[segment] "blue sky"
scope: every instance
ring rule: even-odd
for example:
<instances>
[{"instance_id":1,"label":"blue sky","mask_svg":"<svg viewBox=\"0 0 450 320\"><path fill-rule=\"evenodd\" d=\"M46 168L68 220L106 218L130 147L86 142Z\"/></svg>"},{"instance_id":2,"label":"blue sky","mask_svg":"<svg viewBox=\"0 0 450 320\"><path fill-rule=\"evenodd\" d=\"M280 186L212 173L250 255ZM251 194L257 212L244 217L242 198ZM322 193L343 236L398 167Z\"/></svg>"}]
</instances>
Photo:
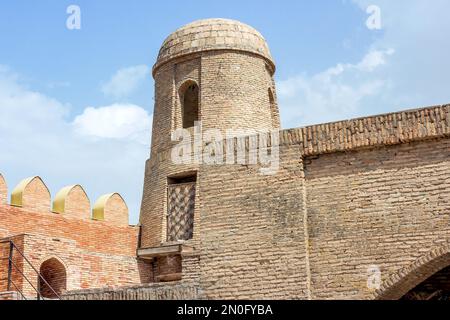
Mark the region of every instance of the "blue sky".
<instances>
[{"instance_id":1,"label":"blue sky","mask_svg":"<svg viewBox=\"0 0 450 320\"><path fill-rule=\"evenodd\" d=\"M118 190L129 203L132 224L137 222L143 178L144 162L148 156L153 107L153 82L149 71L166 36L181 26L194 20L213 17L231 18L247 23L260 31L268 42L277 65L276 79L283 127L292 127L450 102L450 60L447 56L450 49L450 24L447 14L450 10L450 2L444 0L422 1L355 0L289 1L146 1L142 0L114 1L95 0L85 1L1 1L0 9L0 172L4 174L11 190L23 177L40 175L48 185L53 196L63 186L80 183L84 186L92 202L102 194ZM67 6L77 4L81 10L81 30L66 29ZM382 30L371 30L365 25L369 15L366 10L369 5L378 5L381 14Z\"/></svg>"}]
</instances>

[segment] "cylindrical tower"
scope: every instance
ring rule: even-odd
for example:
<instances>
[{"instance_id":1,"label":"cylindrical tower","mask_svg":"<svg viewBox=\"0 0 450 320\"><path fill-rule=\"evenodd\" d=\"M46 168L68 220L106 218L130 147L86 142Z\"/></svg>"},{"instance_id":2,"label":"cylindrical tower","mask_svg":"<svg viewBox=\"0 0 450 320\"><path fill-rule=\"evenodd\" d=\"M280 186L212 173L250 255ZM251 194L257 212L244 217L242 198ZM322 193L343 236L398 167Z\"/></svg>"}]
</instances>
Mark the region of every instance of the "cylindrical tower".
<instances>
[{"instance_id":1,"label":"cylindrical tower","mask_svg":"<svg viewBox=\"0 0 450 320\"><path fill-rule=\"evenodd\" d=\"M203 131L210 129L218 129L223 132L228 129L238 129L270 130L280 128L280 123L273 76L275 68L268 46L262 35L251 27L240 22L226 19L206 19L189 24L172 33L164 42L153 70L155 82L155 103L151 155L147 162L140 222L142 227L141 248L156 247L176 241L195 241L197 229L199 197L201 190L201 167L197 164L175 165L171 159L171 151L176 143L171 141L171 134L177 129L185 128L190 130L196 121L201 121Z\"/></svg>"}]
</instances>

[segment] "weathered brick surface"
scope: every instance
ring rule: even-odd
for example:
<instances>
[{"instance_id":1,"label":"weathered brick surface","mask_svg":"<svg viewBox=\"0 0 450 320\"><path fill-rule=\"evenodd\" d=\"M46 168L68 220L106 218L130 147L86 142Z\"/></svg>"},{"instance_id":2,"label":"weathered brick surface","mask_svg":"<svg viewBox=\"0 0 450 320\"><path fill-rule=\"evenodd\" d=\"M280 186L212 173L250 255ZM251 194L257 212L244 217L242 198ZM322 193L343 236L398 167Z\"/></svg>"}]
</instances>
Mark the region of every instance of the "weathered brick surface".
<instances>
[{"instance_id":1,"label":"weathered brick surface","mask_svg":"<svg viewBox=\"0 0 450 320\"><path fill-rule=\"evenodd\" d=\"M261 165L176 165L171 160L172 149L178 142L171 142L171 133L183 126L183 94L187 86L194 84L199 88L199 114L203 129L218 129L223 133L228 129L272 130L280 127L274 79L275 66L264 38L255 29L238 22L221 19L197 21L178 30L165 41L153 70L155 81L155 104L151 154L146 167L140 222L142 226L140 246L146 248L167 245L167 188L170 181L196 175L196 190L193 238L183 243L194 250L157 258L148 264L134 258L139 229L126 226L127 208L118 197L109 199L98 216L106 221L81 220L82 214L52 214L49 209L49 193L40 179L31 180L25 189L23 209L2 204L7 185L0 180L0 236L29 233L15 239L37 266L55 257L66 266L68 279L65 299L252 299L399 299L416 287L419 292L447 286L450 249L450 104L280 131L280 166L276 175L261 175ZM381 271L380 289L368 289L368 269L375 266ZM155 284L116 288L128 284L154 282L182 272L182 280L168 284ZM83 195L79 192L68 203L67 211L84 212ZM79 291L75 288L115 287ZM8 249L0 245L0 253ZM0 272L6 268L2 262Z\"/></svg>"},{"instance_id":2,"label":"weathered brick surface","mask_svg":"<svg viewBox=\"0 0 450 320\"><path fill-rule=\"evenodd\" d=\"M440 245L449 241L450 224L450 139L446 138L374 149L324 155L306 159L306 173L308 222L310 239L310 254L313 298L365 298L369 293L367 287L367 268L372 264L380 267L384 279Z\"/></svg>"},{"instance_id":3,"label":"weathered brick surface","mask_svg":"<svg viewBox=\"0 0 450 320\"><path fill-rule=\"evenodd\" d=\"M0 173L0 204L6 204L7 200L7 186L6 181L5 181L3 176Z\"/></svg>"},{"instance_id":4,"label":"weathered brick surface","mask_svg":"<svg viewBox=\"0 0 450 320\"><path fill-rule=\"evenodd\" d=\"M106 200L103 205L102 212L103 220L115 225L122 226L127 225L129 220L128 212L128 208L124 200L119 194L116 193L106 196Z\"/></svg>"},{"instance_id":5,"label":"weathered brick surface","mask_svg":"<svg viewBox=\"0 0 450 320\"><path fill-rule=\"evenodd\" d=\"M21 256L17 254L13 255L12 261L16 267L11 269L11 284L9 289L8 286L8 275L9 265L10 243L2 241L0 243L0 278L3 280L0 280L0 292L12 291L21 290L24 280L20 272L23 271L23 260ZM16 236L11 238L19 250L23 250L24 246L24 241L23 236Z\"/></svg>"},{"instance_id":6,"label":"weathered brick surface","mask_svg":"<svg viewBox=\"0 0 450 320\"><path fill-rule=\"evenodd\" d=\"M112 288L76 291L69 292L63 296L63 300L196 300L199 296L199 290L196 284L189 284L174 283L170 284L154 284L135 286L116 288Z\"/></svg>"},{"instance_id":7,"label":"weathered brick surface","mask_svg":"<svg viewBox=\"0 0 450 320\"><path fill-rule=\"evenodd\" d=\"M285 130L281 131L281 144L301 144L303 149L302 156L309 156L326 153L331 153L345 151L351 151L357 149L375 147L379 147L435 138L445 137L450 135L450 105L436 106L387 114L330 123L316 125L300 128Z\"/></svg>"},{"instance_id":8,"label":"weathered brick surface","mask_svg":"<svg viewBox=\"0 0 450 320\"><path fill-rule=\"evenodd\" d=\"M259 167L234 166L224 167L205 166L200 169L199 184L202 201L200 207L201 216L197 230L199 240L200 262L199 279L205 298L275 299L290 298L306 299L308 295L307 288L307 274L303 212L305 205L303 197L305 187L301 159L297 157L299 150L296 146L289 146L282 149L280 173L273 176L264 176L259 173Z\"/></svg>"},{"instance_id":9,"label":"weathered brick surface","mask_svg":"<svg viewBox=\"0 0 450 320\"><path fill-rule=\"evenodd\" d=\"M189 25L172 34L164 43L154 70L156 98L151 157L147 163L141 215L143 247L158 246L166 241L167 178L197 171L197 188L193 239L186 243L194 247L196 253L183 257L183 281L196 281L201 286L203 298L302 298L322 299L382 297L382 292L372 292L367 288L368 266L376 265L381 269L383 282L387 285L392 277L448 241L449 197L449 166L450 106L445 105L280 131L281 167L275 176L261 176L258 166L239 166L173 165L169 154L176 143L170 141L170 133L182 125L179 89L188 81L193 81L200 87L200 116L204 129L271 129L280 127L273 77L272 58L262 37L246 48L239 45L240 23L225 23L231 30L228 48L216 46L221 40L215 29L224 27L220 21L206 20ZM399 282L397 294L405 294L413 282ZM421 269L438 271L437 266L419 264ZM254 45L263 40L262 52L254 52ZM205 39L204 44L194 39Z\"/></svg>"},{"instance_id":10,"label":"weathered brick surface","mask_svg":"<svg viewBox=\"0 0 450 320\"><path fill-rule=\"evenodd\" d=\"M0 292L0 301L9 301L18 300L22 300L22 299L19 293L14 291L12 292Z\"/></svg>"},{"instance_id":11,"label":"weathered brick surface","mask_svg":"<svg viewBox=\"0 0 450 320\"><path fill-rule=\"evenodd\" d=\"M23 180L13 191L13 196L14 198L17 191L17 195L18 203L14 203L14 205L27 209L32 210L43 213L50 213L50 208L51 196L49 190L40 177L35 177Z\"/></svg>"},{"instance_id":12,"label":"weathered brick surface","mask_svg":"<svg viewBox=\"0 0 450 320\"><path fill-rule=\"evenodd\" d=\"M187 81L194 81L200 86L200 116L204 130L216 128L222 130L224 134L226 129L237 129L266 130L279 127L279 115L276 100L271 101L269 91L275 92L275 84L272 76L274 71L268 50L259 51L265 41L254 28L243 25L242 33L247 34L251 30L253 35L257 35L258 39L252 40L251 48L237 44L224 47L214 47L214 50L194 50L188 55L171 52L167 56L163 48L161 52L164 57L159 59L154 69L155 87L155 105L151 157L147 162L140 221L142 225L142 247L157 246L166 241L166 222L164 218L167 211L166 199L167 177L198 171L198 165L173 165L170 160L170 153L176 142L171 142L171 134L175 129L182 128L180 90ZM213 19L207 22L212 28L227 29L232 33L239 33L240 23ZM197 33L197 27L203 28L203 22L188 27L182 34ZM196 215L195 222L200 218ZM252 48L260 53L255 53Z\"/></svg>"},{"instance_id":13,"label":"weathered brick surface","mask_svg":"<svg viewBox=\"0 0 450 320\"><path fill-rule=\"evenodd\" d=\"M81 187L71 189L65 200L65 211L61 213L54 213L50 211L50 194L41 179L35 178L26 186L22 195L23 201L22 207L0 204L0 225L2 238L10 237L38 271L45 271L40 270L41 266L56 258L63 265L66 273L67 283L63 289L71 290L87 288L128 285L146 283L153 279L151 265L136 258L136 250L138 241L139 227L128 226L128 210L120 196L112 196L105 206L105 221L96 221L85 216L90 212L90 207L87 197ZM37 289L38 279L37 274L29 264L15 251L13 261ZM30 284L24 280L19 271L14 269L13 274L14 282L24 294L30 297L37 296ZM9 242L1 242L0 247L0 278L7 277L8 269L7 258L9 254ZM0 291L6 291L7 281L0 281ZM32 201L36 201L39 205L34 205Z\"/></svg>"},{"instance_id":14,"label":"weathered brick surface","mask_svg":"<svg viewBox=\"0 0 450 320\"><path fill-rule=\"evenodd\" d=\"M75 186L67 187L63 189L56 195L57 200L60 195L63 208L59 213L64 215L68 217L79 218L77 219L88 220L91 218L90 201L86 193L82 187L78 185ZM55 213L56 205L54 200L53 209Z\"/></svg>"},{"instance_id":15,"label":"weathered brick surface","mask_svg":"<svg viewBox=\"0 0 450 320\"><path fill-rule=\"evenodd\" d=\"M245 24L238 21L227 19L207 19L196 21L178 29L170 35L164 42L161 48L158 56L158 60L154 67L154 73L162 65L175 58L193 54L197 52L232 49L237 51L250 52L259 55L267 60L271 64L272 70L275 67L273 63L269 48L263 36L255 29Z\"/></svg>"}]
</instances>

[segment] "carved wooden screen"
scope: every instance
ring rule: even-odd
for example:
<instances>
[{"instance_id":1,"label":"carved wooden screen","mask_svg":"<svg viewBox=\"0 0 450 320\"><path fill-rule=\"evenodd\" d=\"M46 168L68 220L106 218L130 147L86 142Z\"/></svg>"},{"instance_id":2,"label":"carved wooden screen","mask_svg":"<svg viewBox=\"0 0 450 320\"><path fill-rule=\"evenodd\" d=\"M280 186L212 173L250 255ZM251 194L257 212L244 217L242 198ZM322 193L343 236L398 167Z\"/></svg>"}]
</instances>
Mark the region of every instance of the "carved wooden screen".
<instances>
[{"instance_id":1,"label":"carved wooden screen","mask_svg":"<svg viewBox=\"0 0 450 320\"><path fill-rule=\"evenodd\" d=\"M169 185L168 190L168 206L167 229L167 241L191 240L193 236L194 215L195 199L195 189L196 185L194 181L193 183L189 183Z\"/></svg>"}]
</instances>

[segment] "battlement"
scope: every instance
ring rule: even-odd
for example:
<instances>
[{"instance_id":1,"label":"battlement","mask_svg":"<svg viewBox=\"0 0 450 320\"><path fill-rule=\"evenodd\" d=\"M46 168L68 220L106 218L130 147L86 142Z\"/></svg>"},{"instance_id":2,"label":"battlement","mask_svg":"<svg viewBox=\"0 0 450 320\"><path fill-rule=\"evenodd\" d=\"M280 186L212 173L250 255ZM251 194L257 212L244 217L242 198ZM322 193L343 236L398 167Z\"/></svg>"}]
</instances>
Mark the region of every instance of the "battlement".
<instances>
[{"instance_id":1,"label":"battlement","mask_svg":"<svg viewBox=\"0 0 450 320\"><path fill-rule=\"evenodd\" d=\"M42 213L51 213L61 215L70 218L76 218L82 220L87 220L104 221L117 226L127 226L129 215L128 208L123 198L118 193L114 193L101 196L95 203L91 212L91 206L90 201L83 187L79 185L68 186L61 189L56 195L52 203L51 200L51 194L48 188L44 182L39 176L23 179L13 190L11 194L10 206L22 208L26 210ZM8 205L8 189L6 181L0 172L0 205Z\"/></svg>"}]
</instances>

